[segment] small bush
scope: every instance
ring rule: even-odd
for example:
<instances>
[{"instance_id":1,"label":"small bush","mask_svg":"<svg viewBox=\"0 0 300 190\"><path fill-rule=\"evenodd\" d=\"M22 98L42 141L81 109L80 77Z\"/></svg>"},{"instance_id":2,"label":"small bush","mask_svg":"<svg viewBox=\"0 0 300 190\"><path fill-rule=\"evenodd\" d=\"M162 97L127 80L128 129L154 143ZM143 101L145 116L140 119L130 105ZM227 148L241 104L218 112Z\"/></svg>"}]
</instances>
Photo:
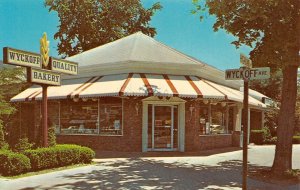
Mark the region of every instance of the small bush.
<instances>
[{"instance_id":1,"label":"small bush","mask_svg":"<svg viewBox=\"0 0 300 190\"><path fill-rule=\"evenodd\" d=\"M19 174L26 172L30 170L31 166L29 158L22 154L16 153L7 150L5 151L0 151L0 161L1 159L0 168L0 174L4 176L16 175Z\"/></svg>"},{"instance_id":2,"label":"small bush","mask_svg":"<svg viewBox=\"0 0 300 190\"><path fill-rule=\"evenodd\" d=\"M44 148L40 148L35 150L31 150L25 151L25 155L29 157L31 161L31 166L34 171L44 169L70 165L74 164L85 163L91 163L91 162L95 155L95 152L91 149L87 147L84 147L76 145L70 145L64 144L66 145L57 145L53 147Z\"/></svg>"},{"instance_id":3,"label":"small bush","mask_svg":"<svg viewBox=\"0 0 300 190\"><path fill-rule=\"evenodd\" d=\"M56 138L55 129L55 125L50 125L50 127L48 129L48 142L49 146L56 146Z\"/></svg>"},{"instance_id":4,"label":"small bush","mask_svg":"<svg viewBox=\"0 0 300 190\"><path fill-rule=\"evenodd\" d=\"M263 143L263 135L264 131L262 130L251 130L251 135L250 133L252 141L252 142L258 145L264 144Z\"/></svg>"},{"instance_id":5,"label":"small bush","mask_svg":"<svg viewBox=\"0 0 300 190\"><path fill-rule=\"evenodd\" d=\"M10 148L9 149L9 144L5 142L1 142L0 145L0 151L4 150L2 151L6 150L9 150Z\"/></svg>"},{"instance_id":6,"label":"small bush","mask_svg":"<svg viewBox=\"0 0 300 190\"><path fill-rule=\"evenodd\" d=\"M264 144L276 144L277 140L277 137L273 137L269 138L265 140L264 139Z\"/></svg>"},{"instance_id":7,"label":"small bush","mask_svg":"<svg viewBox=\"0 0 300 190\"><path fill-rule=\"evenodd\" d=\"M292 139L293 144L300 144L300 136L293 136L293 141Z\"/></svg>"},{"instance_id":8,"label":"small bush","mask_svg":"<svg viewBox=\"0 0 300 190\"><path fill-rule=\"evenodd\" d=\"M14 148L14 151L22 153L23 152L27 150L30 150L33 146L33 144L31 143L29 143L28 138L20 138Z\"/></svg>"}]
</instances>

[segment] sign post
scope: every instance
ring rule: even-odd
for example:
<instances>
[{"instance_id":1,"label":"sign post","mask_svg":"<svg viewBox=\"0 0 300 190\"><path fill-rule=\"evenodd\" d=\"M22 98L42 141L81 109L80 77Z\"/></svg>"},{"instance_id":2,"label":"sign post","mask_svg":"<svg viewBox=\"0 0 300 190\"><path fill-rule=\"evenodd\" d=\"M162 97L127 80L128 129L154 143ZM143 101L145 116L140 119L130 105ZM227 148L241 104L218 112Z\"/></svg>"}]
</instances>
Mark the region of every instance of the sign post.
<instances>
[{"instance_id":1,"label":"sign post","mask_svg":"<svg viewBox=\"0 0 300 190\"><path fill-rule=\"evenodd\" d=\"M225 79L228 80L244 80L244 85L243 112L243 122L242 120L243 128L243 183L242 188L243 190L247 190L247 178L248 164L247 166L248 158L248 127L249 129L248 122L249 118L248 117L248 108L249 102L248 104L249 92L249 80L262 79L266 79L270 78L270 68L268 67L256 68L252 68L252 64L251 60L244 55L240 53L240 63L244 66L239 69L230 69L225 71Z\"/></svg>"},{"instance_id":2,"label":"sign post","mask_svg":"<svg viewBox=\"0 0 300 190\"><path fill-rule=\"evenodd\" d=\"M47 36L45 32L40 40L40 54L15 49L7 47L3 47L3 63L26 67L27 69L27 81L31 83L38 84L42 86L42 119L41 121L43 129L43 146L46 147L48 146L48 125L47 92L48 86L61 86L61 77L60 73L75 75L79 74L78 73L78 63L49 57L49 41L47 41Z\"/></svg>"},{"instance_id":3,"label":"sign post","mask_svg":"<svg viewBox=\"0 0 300 190\"><path fill-rule=\"evenodd\" d=\"M48 84L43 84L42 87L42 117L43 135L43 145L44 147L48 147L48 117L47 119L48 114L48 110L47 99L48 101L47 92ZM47 37L45 33L44 33L42 38L40 40L40 52L41 56L42 68L46 69L48 68L49 58L49 41L47 41Z\"/></svg>"},{"instance_id":4,"label":"sign post","mask_svg":"<svg viewBox=\"0 0 300 190\"><path fill-rule=\"evenodd\" d=\"M242 189L245 190L247 189L247 178L248 164L247 166L248 158L248 119L248 101L249 83L249 79L245 78L244 79L244 90L243 109L243 185Z\"/></svg>"}]
</instances>

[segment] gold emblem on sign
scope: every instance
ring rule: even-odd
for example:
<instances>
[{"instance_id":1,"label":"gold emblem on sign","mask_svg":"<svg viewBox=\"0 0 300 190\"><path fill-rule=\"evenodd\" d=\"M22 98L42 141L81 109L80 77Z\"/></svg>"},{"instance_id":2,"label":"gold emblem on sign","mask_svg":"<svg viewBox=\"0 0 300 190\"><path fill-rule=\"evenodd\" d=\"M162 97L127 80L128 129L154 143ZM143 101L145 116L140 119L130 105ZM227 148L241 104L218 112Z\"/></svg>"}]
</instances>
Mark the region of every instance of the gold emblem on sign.
<instances>
[{"instance_id":1,"label":"gold emblem on sign","mask_svg":"<svg viewBox=\"0 0 300 190\"><path fill-rule=\"evenodd\" d=\"M47 41L47 35L44 31L43 37L40 40L40 52L41 56L42 64L45 68L48 66L49 60L49 41Z\"/></svg>"}]
</instances>

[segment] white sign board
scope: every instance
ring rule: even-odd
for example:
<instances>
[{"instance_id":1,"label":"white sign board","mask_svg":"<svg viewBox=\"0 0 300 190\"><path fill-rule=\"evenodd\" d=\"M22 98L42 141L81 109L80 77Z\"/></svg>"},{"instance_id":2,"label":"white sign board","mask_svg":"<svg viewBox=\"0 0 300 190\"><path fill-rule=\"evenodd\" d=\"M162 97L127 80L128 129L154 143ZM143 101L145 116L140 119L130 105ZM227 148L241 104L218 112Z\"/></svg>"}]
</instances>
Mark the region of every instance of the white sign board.
<instances>
[{"instance_id":1,"label":"white sign board","mask_svg":"<svg viewBox=\"0 0 300 190\"><path fill-rule=\"evenodd\" d=\"M240 57L240 63L244 66L250 68L252 68L252 61L243 54L241 52Z\"/></svg>"},{"instance_id":2,"label":"white sign board","mask_svg":"<svg viewBox=\"0 0 300 190\"><path fill-rule=\"evenodd\" d=\"M3 63L7 64L11 64L21 66L30 67L34 67L41 68L41 58L39 54L34 53L21 50L19 50L7 47L4 47L3 50L3 54L4 60L3 58Z\"/></svg>"},{"instance_id":3,"label":"white sign board","mask_svg":"<svg viewBox=\"0 0 300 190\"><path fill-rule=\"evenodd\" d=\"M270 68L268 67L260 67L260 68L242 69L234 69L226 70L225 73L225 79L228 80L240 80L247 79L251 80L260 79L266 79L270 78Z\"/></svg>"},{"instance_id":4,"label":"white sign board","mask_svg":"<svg viewBox=\"0 0 300 190\"><path fill-rule=\"evenodd\" d=\"M59 72L73 75L77 75L78 73L78 65L77 63L65 60L53 58L54 57L50 57L50 62L51 70Z\"/></svg>"},{"instance_id":5,"label":"white sign board","mask_svg":"<svg viewBox=\"0 0 300 190\"><path fill-rule=\"evenodd\" d=\"M32 68L28 68L28 82L39 84L45 84L55 86L60 86L61 84L61 76L59 73L53 72L49 70L40 69Z\"/></svg>"}]
</instances>

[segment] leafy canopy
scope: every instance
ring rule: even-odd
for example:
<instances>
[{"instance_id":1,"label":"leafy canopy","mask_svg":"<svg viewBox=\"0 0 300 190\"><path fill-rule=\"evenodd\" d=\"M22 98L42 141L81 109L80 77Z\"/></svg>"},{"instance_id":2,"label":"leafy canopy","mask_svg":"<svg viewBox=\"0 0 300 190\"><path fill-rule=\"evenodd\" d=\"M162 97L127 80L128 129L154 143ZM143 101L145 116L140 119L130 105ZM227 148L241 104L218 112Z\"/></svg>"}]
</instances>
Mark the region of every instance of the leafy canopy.
<instances>
[{"instance_id":1,"label":"leafy canopy","mask_svg":"<svg viewBox=\"0 0 300 190\"><path fill-rule=\"evenodd\" d=\"M216 15L216 21L214 25L214 30L223 29L237 37L237 40L232 42L237 47L244 44L254 48L250 55L254 66L268 66L276 70L281 68L282 69L288 65L299 65L299 58L298 54L300 45L299 40L300 29L299 20L300 11L299 6L299 0L270 0L266 1L252 0L192 0L196 8L193 13L201 12L201 18L203 18L204 13L208 8L209 15Z\"/></svg>"},{"instance_id":2,"label":"leafy canopy","mask_svg":"<svg viewBox=\"0 0 300 190\"><path fill-rule=\"evenodd\" d=\"M55 39L59 39L58 48L58 53L63 56L71 56L90 49L115 40L136 32L141 31L145 34L152 37L156 34L156 30L148 24L149 22L156 11L161 9L163 7L158 3L154 3L151 8L145 9L139 0L109 0L111 1L103 0L45 0L45 5L49 7L49 11L56 11L60 20L59 30L54 37Z\"/></svg>"},{"instance_id":3,"label":"leafy canopy","mask_svg":"<svg viewBox=\"0 0 300 190\"><path fill-rule=\"evenodd\" d=\"M8 101L11 97L12 96L16 94L20 91L24 84L24 78L21 76L24 76L23 71L21 68L1 68L0 71L0 122L3 115L7 115L13 113L15 109L12 107Z\"/></svg>"},{"instance_id":4,"label":"leafy canopy","mask_svg":"<svg viewBox=\"0 0 300 190\"><path fill-rule=\"evenodd\" d=\"M23 82L24 80L22 76L23 76L23 70L20 68L12 68L14 69L8 68L0 68L0 149L6 146L5 140L4 139L4 135L3 120L8 116L13 113L14 113L15 109L8 101L11 97L12 96L16 94L20 91L24 84Z\"/></svg>"}]
</instances>

